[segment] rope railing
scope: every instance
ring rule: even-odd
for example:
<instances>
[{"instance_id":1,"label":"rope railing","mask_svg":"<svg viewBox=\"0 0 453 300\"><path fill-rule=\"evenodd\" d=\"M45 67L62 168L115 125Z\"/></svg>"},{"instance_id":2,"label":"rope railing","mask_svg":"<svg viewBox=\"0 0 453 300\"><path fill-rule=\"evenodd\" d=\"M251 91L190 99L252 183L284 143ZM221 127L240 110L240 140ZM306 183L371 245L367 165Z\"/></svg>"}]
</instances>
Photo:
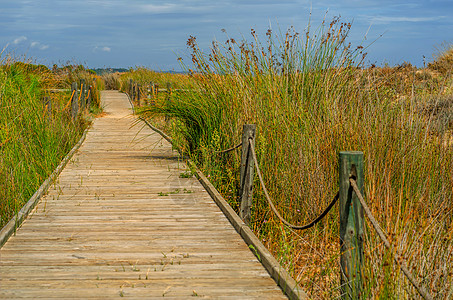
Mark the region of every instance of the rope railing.
<instances>
[{"instance_id":1,"label":"rope railing","mask_svg":"<svg viewBox=\"0 0 453 300\"><path fill-rule=\"evenodd\" d=\"M77 87L77 82L73 82L71 85L71 89L47 89L46 91L50 93L61 92L71 92L71 96L66 104L62 109L66 111L70 108L69 112L73 120L75 120L79 113L85 109L89 109L91 106L93 92L92 91L93 87L86 84L84 79L80 79L80 88ZM43 100L45 104L45 108L50 119L52 114L52 102L50 97L44 95ZM81 110L78 109L81 108Z\"/></svg>"},{"instance_id":2,"label":"rope railing","mask_svg":"<svg viewBox=\"0 0 453 300\"><path fill-rule=\"evenodd\" d=\"M242 146L242 143L241 143L237 144L237 145L227 149L219 151L217 151L215 152L219 154L226 153L230 152Z\"/></svg>"},{"instance_id":3,"label":"rope railing","mask_svg":"<svg viewBox=\"0 0 453 300\"><path fill-rule=\"evenodd\" d=\"M274 213L282 223L291 228L297 230L304 230L313 227L317 223L324 218L334 205L340 197L338 192L326 209L313 221L305 225L295 225L290 223L282 217L276 208L270 197L263 179L258 163L254 146L252 143L249 143L253 159L255 163L255 167L264 193L268 203Z\"/></svg>"},{"instance_id":4,"label":"rope railing","mask_svg":"<svg viewBox=\"0 0 453 300\"><path fill-rule=\"evenodd\" d=\"M281 222L292 229L299 230L303 230L311 228L325 217L339 199L339 192L333 199L322 213L310 223L303 225L295 225L289 222L284 218L280 214L270 197L262 176L261 170L260 170L253 141L254 136L246 139L246 143L250 148L250 154L253 161L253 165L257 172L258 177L266 199L270 207L273 212ZM227 153L232 151L244 145L244 141L235 146L221 151L216 151L216 153ZM243 220L247 222L250 218L250 216L246 214L250 212L250 208L248 207L240 211L245 210L245 213L241 216ZM254 129L244 129L244 133L253 131L252 135L254 135ZM243 194L243 190L247 190L248 188L241 187L241 194ZM241 203L248 201L241 196ZM249 151L247 146L245 152ZM247 196L251 196L249 192ZM241 178L241 185L243 181ZM249 126L248 124L243 126Z\"/></svg>"},{"instance_id":5,"label":"rope railing","mask_svg":"<svg viewBox=\"0 0 453 300\"><path fill-rule=\"evenodd\" d=\"M364 230L363 210L387 249L391 249L391 245L383 231L369 209L362 195L363 185L363 152L340 152L340 172L339 176L340 190L322 213L311 222L304 225L296 225L289 222L280 214L270 196L264 181L257 159L255 147L255 125L246 124L243 129L242 142L230 148L215 152L219 154L231 152L242 146L241 165L240 210L239 214L241 218L247 225L250 223L253 187L254 170L256 170L263 193L270 208L277 218L286 226L294 230L303 230L311 228L323 219L340 199L340 235L341 255L340 259L341 271L341 284L343 299L355 299L363 297L361 289L363 284L361 266L363 262L363 252ZM397 250L394 259L408 279L423 299L432 300L433 298L415 279L410 272L402 255ZM141 93L140 88L130 85L130 94L133 102L135 92ZM154 86L149 89L154 91ZM352 188L354 193L349 192Z\"/></svg>"},{"instance_id":6,"label":"rope railing","mask_svg":"<svg viewBox=\"0 0 453 300\"><path fill-rule=\"evenodd\" d=\"M173 89L172 84L167 81L167 89L159 88L158 84L151 82L147 85L147 88L129 78L129 84L128 88L126 92L129 96L131 100L139 106L142 106L141 100L143 99L145 106L149 104L153 105L155 104L154 99L160 93L164 92L170 97L173 91L178 91L181 89ZM142 97L143 94L147 97Z\"/></svg>"},{"instance_id":7,"label":"rope railing","mask_svg":"<svg viewBox=\"0 0 453 300\"><path fill-rule=\"evenodd\" d=\"M383 242L387 249L391 249L391 245L382 229L379 224L374 217L371 211L367 205L358 187L355 179L351 178L350 177L349 181L367 216L374 228L380 238ZM427 300L432 300L433 298L429 293L425 291L415 279L410 272L407 267L407 265L402 255L401 255L397 249L394 258L395 262L398 264L405 275L415 288L420 295Z\"/></svg>"},{"instance_id":8,"label":"rope railing","mask_svg":"<svg viewBox=\"0 0 453 300\"><path fill-rule=\"evenodd\" d=\"M386 247L391 248L389 241L365 202L363 196L363 158L363 153L354 151L339 152L339 178L340 188L338 193L320 215L311 222L305 225L296 225L287 221L280 213L269 195L257 158L255 146L255 125L246 124L243 129L242 142L235 146L216 153L226 153L234 150L242 146L241 164L240 216L246 224L250 224L253 187L254 170L256 170L264 196L271 210L284 225L294 230L304 230L312 227L324 218L338 201L340 202L339 208L340 216L340 246L341 283L343 299L357 299L363 297L362 290L363 284L361 267L363 263L363 248L365 223L363 210ZM415 279L410 272L402 255L397 250L394 260L423 299L428 300L434 299Z\"/></svg>"}]
</instances>

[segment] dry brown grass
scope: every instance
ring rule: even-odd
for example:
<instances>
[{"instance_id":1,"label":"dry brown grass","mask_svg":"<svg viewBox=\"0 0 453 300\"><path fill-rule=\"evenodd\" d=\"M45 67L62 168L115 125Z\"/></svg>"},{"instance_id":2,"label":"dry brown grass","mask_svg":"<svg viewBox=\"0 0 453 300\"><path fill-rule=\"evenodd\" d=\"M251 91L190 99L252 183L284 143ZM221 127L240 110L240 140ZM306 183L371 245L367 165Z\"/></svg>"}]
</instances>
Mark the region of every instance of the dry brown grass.
<instances>
[{"instance_id":1,"label":"dry brown grass","mask_svg":"<svg viewBox=\"0 0 453 300\"><path fill-rule=\"evenodd\" d=\"M344 31L330 41L332 35L318 34L326 39L299 42L297 35L289 34L280 39L261 44L252 30L253 43L239 43L229 38L225 47L215 43L210 54L203 54L192 37L189 41L195 66L191 72L193 84L199 92L175 94L171 101L162 101L147 111L173 118L172 134L198 163L233 207L238 207L239 154L218 155L216 151L231 147L239 141L243 123L257 124L257 156L268 189L282 215L292 223L307 223L320 213L338 190L338 152L344 150L364 151L365 162L365 195L373 213L391 240L392 249L387 251L371 227L367 228L365 245L364 292L371 299L410 299L420 297L392 260L395 248L404 254L413 273L427 290L439 299L449 299L452 295L452 281L453 171L453 148L445 146L445 133L451 130L451 114L452 80L448 75L429 69L418 69L407 63L397 67L361 69L354 66L328 65L332 61L342 63L351 57L332 58L338 48L329 42L341 41ZM339 275L338 216L335 210L318 225L306 231L296 233L282 225L269 210L258 183L256 183L251 227L282 264L301 284L314 299L330 299L340 296ZM342 30L347 30L348 26L343 24Z\"/></svg>"}]
</instances>

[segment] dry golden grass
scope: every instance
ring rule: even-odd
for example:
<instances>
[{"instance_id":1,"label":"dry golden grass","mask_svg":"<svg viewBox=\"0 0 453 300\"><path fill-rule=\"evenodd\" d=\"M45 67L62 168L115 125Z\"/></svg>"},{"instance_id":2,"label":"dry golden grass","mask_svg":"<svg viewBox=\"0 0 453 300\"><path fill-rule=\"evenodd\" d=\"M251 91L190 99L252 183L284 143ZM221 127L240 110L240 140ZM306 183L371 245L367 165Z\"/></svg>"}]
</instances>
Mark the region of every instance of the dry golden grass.
<instances>
[{"instance_id":1,"label":"dry golden grass","mask_svg":"<svg viewBox=\"0 0 453 300\"><path fill-rule=\"evenodd\" d=\"M453 234L453 150L449 143L452 126L452 79L448 73L416 68L407 63L393 68L358 68L355 59L362 60L361 48L341 52L349 24L333 23L327 31L316 35L307 32L303 39L292 31L275 39L268 31L268 41L262 44L252 29L252 43L239 43L230 38L224 45L214 44L211 53L205 54L199 49L194 38L189 39L194 66L190 72L190 86L195 92L175 93L170 101L159 101L145 112L151 115L164 115L173 118L167 127L182 149L194 158L233 207L238 208L239 152L221 155L215 152L233 146L240 140L243 123L257 124L257 156L268 189L282 215L292 223L307 223L320 213L338 191L338 152L344 150L363 151L365 160L365 195L373 213L391 240L392 250L386 249L370 226L366 231L364 276L365 280L364 293L370 299L410 299L420 297L392 260L396 248L406 257L412 273L436 299L448 299L452 296ZM251 228L282 264L301 284L314 299L333 299L340 295L337 207L319 225L302 232L295 232L282 225L269 210L260 187L256 181ZM151 79L140 77L144 83ZM133 71L128 78L138 75ZM139 76L148 76L142 71Z\"/></svg>"}]
</instances>

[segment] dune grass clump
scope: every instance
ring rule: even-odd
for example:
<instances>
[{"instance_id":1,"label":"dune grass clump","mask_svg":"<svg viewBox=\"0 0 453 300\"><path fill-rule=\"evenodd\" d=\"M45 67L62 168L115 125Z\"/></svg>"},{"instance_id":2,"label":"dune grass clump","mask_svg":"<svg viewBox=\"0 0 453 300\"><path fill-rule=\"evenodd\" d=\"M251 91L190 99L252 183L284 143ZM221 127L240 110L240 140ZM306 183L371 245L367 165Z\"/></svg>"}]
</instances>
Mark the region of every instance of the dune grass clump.
<instances>
[{"instance_id":1,"label":"dune grass clump","mask_svg":"<svg viewBox=\"0 0 453 300\"><path fill-rule=\"evenodd\" d=\"M83 118L71 119L69 108L70 92L48 93L47 88L68 88L67 84L63 84L63 75L54 72L43 66L37 66L29 63L19 62L9 58L1 60L0 69L0 193L0 226L3 227L24 205L79 139L83 131L88 124ZM93 108L99 101L98 90L93 90ZM83 77L92 79L88 74L72 74L73 78ZM43 96L49 96L51 103L51 107L43 100Z\"/></svg>"},{"instance_id":2,"label":"dune grass clump","mask_svg":"<svg viewBox=\"0 0 453 300\"><path fill-rule=\"evenodd\" d=\"M436 71L441 73L442 74L446 75L447 74L451 75L453 71L453 44L444 44L440 47L439 47L438 51L434 56L434 61L428 64L428 68Z\"/></svg>"},{"instance_id":3,"label":"dune grass clump","mask_svg":"<svg viewBox=\"0 0 453 300\"><path fill-rule=\"evenodd\" d=\"M118 75L120 84L119 85L122 91L129 91L129 81L130 79L139 84L145 89L148 85L152 83L156 84L159 88L166 88L168 82L173 89L188 88L192 87L192 79L186 74L179 74L159 72L155 71L149 70L143 67L139 67L132 69L128 72Z\"/></svg>"},{"instance_id":4,"label":"dune grass clump","mask_svg":"<svg viewBox=\"0 0 453 300\"><path fill-rule=\"evenodd\" d=\"M365 243L364 296L374 299L410 299L420 297L392 259L397 248L404 255L412 273L428 291L439 299L447 299L452 296L452 264L453 150L446 137L433 131L434 124L421 108L429 97L450 97L446 88L451 82L439 78L425 70L418 70L409 64L393 68L363 68L363 46L353 47L346 40L351 25L335 19L329 24L324 24L314 32L310 26L301 35L292 28L282 35L269 30L263 43L255 31L251 30L251 42L228 37L225 43L213 42L210 53L203 53L192 36L188 41L191 64L187 69L193 81L191 91L179 93L143 109L142 114L148 116L164 115L171 118L168 128L182 150L194 159L234 208L238 209L240 151L220 155L217 151L232 147L240 141L243 124L257 124L257 155L266 185L281 214L292 223L306 223L318 216L338 191L338 152L345 150L364 151L365 197L374 215L390 239L393 249L387 250L372 228L367 225ZM270 211L256 177L251 227L282 264L313 298L331 299L340 296L338 207L320 223L307 231L296 232L285 227Z\"/></svg>"}]
</instances>

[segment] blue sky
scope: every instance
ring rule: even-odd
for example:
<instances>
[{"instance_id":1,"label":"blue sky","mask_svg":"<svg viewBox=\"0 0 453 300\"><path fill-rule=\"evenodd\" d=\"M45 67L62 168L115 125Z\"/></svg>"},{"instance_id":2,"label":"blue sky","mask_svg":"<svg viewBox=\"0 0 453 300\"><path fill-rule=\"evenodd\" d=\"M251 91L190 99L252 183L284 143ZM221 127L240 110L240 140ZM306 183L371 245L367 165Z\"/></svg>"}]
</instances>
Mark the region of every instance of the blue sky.
<instances>
[{"instance_id":1,"label":"blue sky","mask_svg":"<svg viewBox=\"0 0 453 300\"><path fill-rule=\"evenodd\" d=\"M354 44L375 42L367 49L369 63L396 65L406 61L423 67L423 54L429 62L436 50L443 42L451 43L453 39L453 0L410 1L390 0L345 0L327 1L283 0L279 1L235 0L163 0L159 1L131 0L0 0L0 48L17 56L24 55L46 65L70 63L82 63L89 67L127 67L144 66L159 70L180 69L177 57L187 55L186 42L190 34L196 37L201 48L208 50L212 40L225 41L226 37L220 29L226 29L229 36L240 40L242 36L249 39L251 27L263 35L269 27L284 31L290 26L294 26L298 32L303 32L308 23L311 11L311 23L316 26L326 17L328 21L335 16L340 16L342 21L353 21L353 26L348 40Z\"/></svg>"}]
</instances>

